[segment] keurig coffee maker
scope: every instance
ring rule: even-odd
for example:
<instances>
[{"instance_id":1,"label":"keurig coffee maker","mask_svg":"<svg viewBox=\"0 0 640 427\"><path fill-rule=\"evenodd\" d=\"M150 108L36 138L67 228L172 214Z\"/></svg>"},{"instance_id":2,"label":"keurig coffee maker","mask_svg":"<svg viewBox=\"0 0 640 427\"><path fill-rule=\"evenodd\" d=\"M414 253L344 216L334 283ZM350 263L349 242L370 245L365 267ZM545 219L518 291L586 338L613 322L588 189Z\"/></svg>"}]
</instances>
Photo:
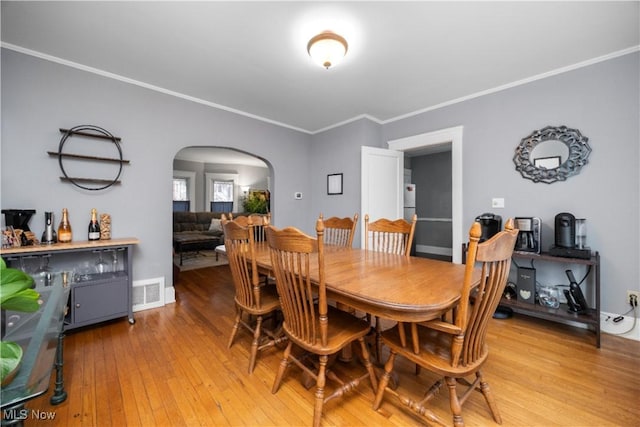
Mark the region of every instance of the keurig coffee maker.
<instances>
[{"instance_id":1,"label":"keurig coffee maker","mask_svg":"<svg viewBox=\"0 0 640 427\"><path fill-rule=\"evenodd\" d=\"M481 236L479 242L482 242L489 239L494 235L501 231L502 225L502 220L501 216L491 213L483 213L475 218L475 221L481 223Z\"/></svg>"}]
</instances>

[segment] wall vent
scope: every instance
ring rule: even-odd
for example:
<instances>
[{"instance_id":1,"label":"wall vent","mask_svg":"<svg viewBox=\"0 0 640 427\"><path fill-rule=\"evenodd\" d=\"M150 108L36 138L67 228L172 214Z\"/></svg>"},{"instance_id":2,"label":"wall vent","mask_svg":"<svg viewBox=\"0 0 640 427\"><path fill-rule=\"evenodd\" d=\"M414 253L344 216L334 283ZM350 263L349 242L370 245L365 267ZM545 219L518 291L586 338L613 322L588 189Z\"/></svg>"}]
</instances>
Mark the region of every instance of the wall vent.
<instances>
[{"instance_id":1,"label":"wall vent","mask_svg":"<svg viewBox=\"0 0 640 427\"><path fill-rule=\"evenodd\" d=\"M135 281L133 282L132 303L134 312L164 306L164 277Z\"/></svg>"}]
</instances>

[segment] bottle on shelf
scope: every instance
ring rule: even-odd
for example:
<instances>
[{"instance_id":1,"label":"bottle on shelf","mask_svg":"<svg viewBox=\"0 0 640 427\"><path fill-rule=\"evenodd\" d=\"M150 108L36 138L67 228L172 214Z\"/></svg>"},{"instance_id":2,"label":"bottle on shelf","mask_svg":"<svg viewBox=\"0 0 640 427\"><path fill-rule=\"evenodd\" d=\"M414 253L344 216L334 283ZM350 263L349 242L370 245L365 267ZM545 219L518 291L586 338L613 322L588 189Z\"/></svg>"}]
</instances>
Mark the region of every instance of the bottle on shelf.
<instances>
[{"instance_id":1,"label":"bottle on shelf","mask_svg":"<svg viewBox=\"0 0 640 427\"><path fill-rule=\"evenodd\" d=\"M94 207L91 211L91 219L88 226L88 241L96 241L100 239L100 226L97 219L97 211Z\"/></svg>"},{"instance_id":2,"label":"bottle on shelf","mask_svg":"<svg viewBox=\"0 0 640 427\"><path fill-rule=\"evenodd\" d=\"M45 212L45 230L40 241L44 244L51 244L57 242L57 234L54 229L53 220L53 212Z\"/></svg>"},{"instance_id":3,"label":"bottle on shelf","mask_svg":"<svg viewBox=\"0 0 640 427\"><path fill-rule=\"evenodd\" d=\"M62 213L62 218L58 228L57 235L59 243L68 243L72 241L72 231L70 223L68 217L68 212L67 208L63 208Z\"/></svg>"}]
</instances>

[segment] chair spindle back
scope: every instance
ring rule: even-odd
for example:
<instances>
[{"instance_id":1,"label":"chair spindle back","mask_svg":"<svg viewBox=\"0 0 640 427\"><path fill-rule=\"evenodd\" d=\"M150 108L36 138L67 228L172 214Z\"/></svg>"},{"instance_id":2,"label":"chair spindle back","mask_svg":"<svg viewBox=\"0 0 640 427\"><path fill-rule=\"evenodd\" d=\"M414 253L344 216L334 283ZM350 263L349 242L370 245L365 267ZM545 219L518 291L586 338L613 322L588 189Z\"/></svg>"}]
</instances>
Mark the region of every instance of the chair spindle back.
<instances>
[{"instance_id":1,"label":"chair spindle back","mask_svg":"<svg viewBox=\"0 0 640 427\"><path fill-rule=\"evenodd\" d=\"M319 218L316 224L317 238L311 237L291 226L281 230L271 226L266 227L266 233L279 296L286 330L298 340L311 346L320 343L326 347L328 340L328 313L324 276L323 221ZM310 278L313 271L319 271L319 282L317 288L312 285ZM318 296L317 306L314 302Z\"/></svg>"},{"instance_id":2,"label":"chair spindle back","mask_svg":"<svg viewBox=\"0 0 640 427\"><path fill-rule=\"evenodd\" d=\"M456 315L455 324L461 328L463 339L462 345L456 345L452 348L453 366L460 364L464 366L476 362L486 351L485 340L488 323L498 305L507 282L511 263L511 259L518 231L513 225L513 220L509 219L505 225L505 230L498 233L488 240L482 243L478 243L481 233L481 227L478 221L474 223L470 231L469 249L461 298ZM473 269L479 265L481 269L481 277L479 285L472 291L473 284L471 280ZM473 296L473 305L469 298Z\"/></svg>"},{"instance_id":3,"label":"chair spindle back","mask_svg":"<svg viewBox=\"0 0 640 427\"><path fill-rule=\"evenodd\" d=\"M258 271L255 259L254 236L254 226L251 217L246 220L229 220L223 219L222 223L224 234L226 253L231 271L235 289L235 298L237 302L244 306L255 307L260 308L260 299L259 278Z\"/></svg>"},{"instance_id":4,"label":"chair spindle back","mask_svg":"<svg viewBox=\"0 0 640 427\"><path fill-rule=\"evenodd\" d=\"M417 220L417 216L414 214L410 223L404 219L391 220L384 218L379 219L373 222L369 222L369 215L365 214L365 249L374 251L399 254L400 255L410 256L411 249Z\"/></svg>"},{"instance_id":5,"label":"chair spindle back","mask_svg":"<svg viewBox=\"0 0 640 427\"><path fill-rule=\"evenodd\" d=\"M324 219L322 214L320 214L320 218L323 219L324 226L324 244L348 247L352 247L353 241L358 220L358 214L356 213L353 218L345 217L346 218L332 217Z\"/></svg>"}]
</instances>

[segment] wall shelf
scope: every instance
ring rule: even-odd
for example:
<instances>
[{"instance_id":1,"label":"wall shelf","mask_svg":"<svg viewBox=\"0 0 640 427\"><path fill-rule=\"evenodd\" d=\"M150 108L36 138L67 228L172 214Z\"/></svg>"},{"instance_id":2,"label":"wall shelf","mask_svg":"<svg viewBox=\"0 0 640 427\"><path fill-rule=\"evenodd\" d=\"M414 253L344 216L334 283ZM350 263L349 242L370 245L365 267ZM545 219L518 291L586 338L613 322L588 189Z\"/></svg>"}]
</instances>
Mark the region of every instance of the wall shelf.
<instances>
[{"instance_id":1,"label":"wall shelf","mask_svg":"<svg viewBox=\"0 0 640 427\"><path fill-rule=\"evenodd\" d=\"M110 158L93 156L81 155L77 154L63 153L49 151L47 152L50 156L57 157L72 158L77 159L98 161L111 162L126 164L130 164L130 161L117 158Z\"/></svg>"},{"instance_id":2,"label":"wall shelf","mask_svg":"<svg viewBox=\"0 0 640 427\"><path fill-rule=\"evenodd\" d=\"M59 128L60 132L64 133L68 133L70 134L90 137L95 138L99 138L108 140L112 141L113 140L120 142L122 138L118 137L114 137L105 135L96 134L82 131L81 130L67 129Z\"/></svg>"},{"instance_id":3,"label":"wall shelf","mask_svg":"<svg viewBox=\"0 0 640 427\"><path fill-rule=\"evenodd\" d=\"M122 172L123 165L129 165L131 161L123 159L123 154L120 146L121 138L114 136L109 132L99 127L91 125L82 125L69 129L60 128L59 131L64 134L61 139L57 151L47 151L48 156L57 158L63 176L60 177L61 181L71 183L76 186L83 189L92 191L103 190L115 184L122 183L119 179ZM63 148L66 141L73 135L112 143L117 151L119 157L108 157L98 156L76 153L67 153L63 152ZM113 179L104 179L97 177L71 177L66 171L63 163L63 159L82 161L113 163L117 164L117 170Z\"/></svg>"}]
</instances>

